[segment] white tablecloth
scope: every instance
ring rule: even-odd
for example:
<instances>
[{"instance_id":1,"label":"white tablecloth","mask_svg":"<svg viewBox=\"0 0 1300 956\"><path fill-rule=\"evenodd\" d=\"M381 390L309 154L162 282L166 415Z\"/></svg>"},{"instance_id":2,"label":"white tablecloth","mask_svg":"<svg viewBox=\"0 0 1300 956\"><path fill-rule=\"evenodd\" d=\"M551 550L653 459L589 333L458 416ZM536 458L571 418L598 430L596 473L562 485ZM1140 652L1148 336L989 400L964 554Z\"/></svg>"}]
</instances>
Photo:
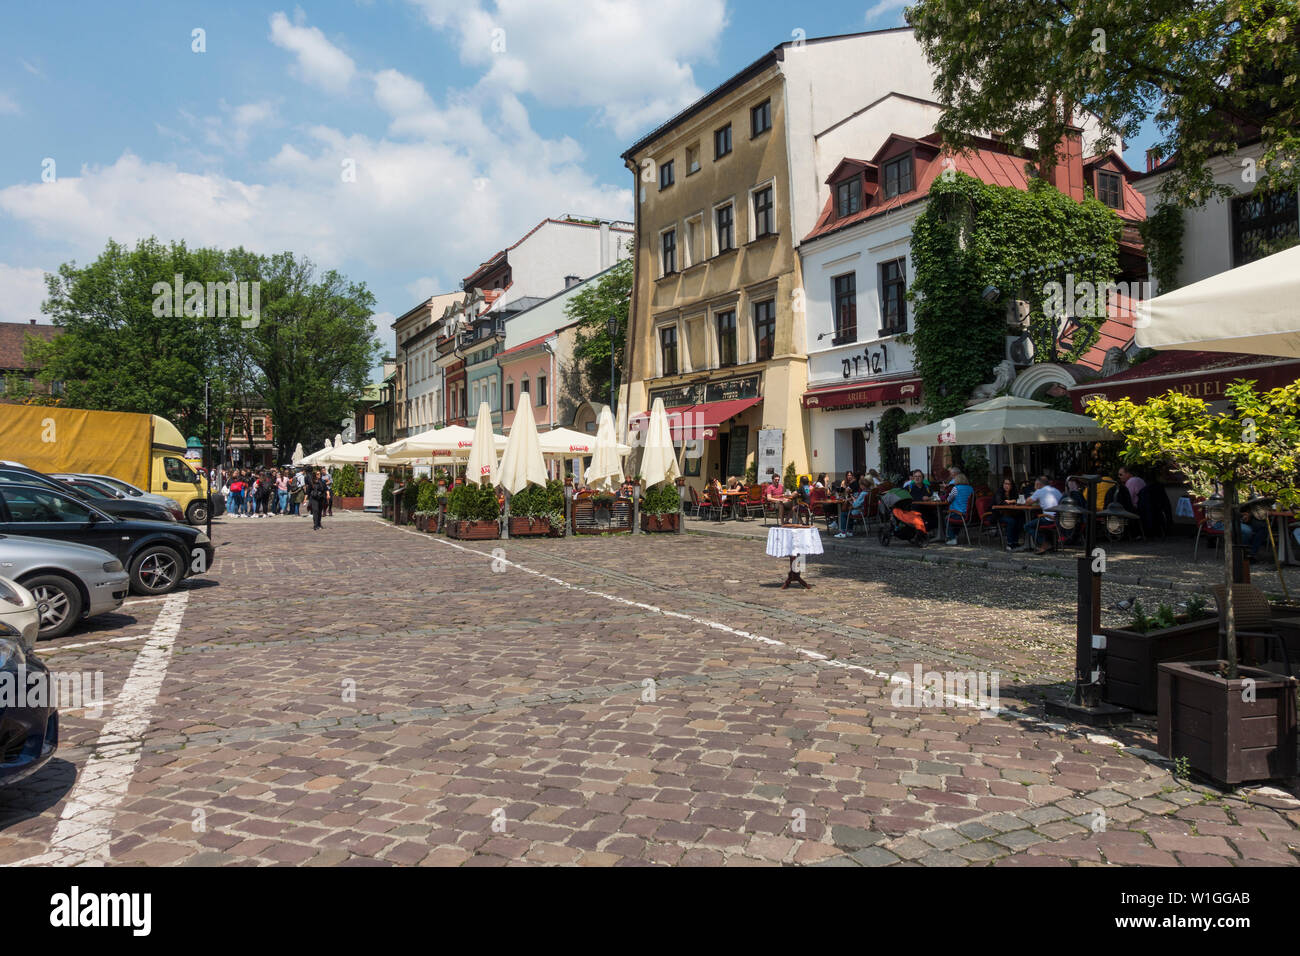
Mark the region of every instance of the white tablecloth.
<instances>
[{"instance_id":1,"label":"white tablecloth","mask_svg":"<svg viewBox=\"0 0 1300 956\"><path fill-rule=\"evenodd\" d=\"M769 531L766 552L768 556L779 557L789 557L795 555L815 555L824 553L819 531L814 528L801 528L771 527Z\"/></svg>"}]
</instances>

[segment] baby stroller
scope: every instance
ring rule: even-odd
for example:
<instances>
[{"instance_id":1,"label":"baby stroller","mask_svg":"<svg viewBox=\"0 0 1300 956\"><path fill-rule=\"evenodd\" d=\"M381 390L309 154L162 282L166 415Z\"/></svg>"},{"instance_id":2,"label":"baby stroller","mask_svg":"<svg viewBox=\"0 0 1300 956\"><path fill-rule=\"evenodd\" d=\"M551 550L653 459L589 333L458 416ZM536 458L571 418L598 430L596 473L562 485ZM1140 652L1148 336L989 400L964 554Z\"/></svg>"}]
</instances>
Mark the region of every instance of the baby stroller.
<instances>
[{"instance_id":1,"label":"baby stroller","mask_svg":"<svg viewBox=\"0 0 1300 956\"><path fill-rule=\"evenodd\" d=\"M923 546L928 535L924 520L920 514L912 510L912 499L909 493L901 489L893 489L882 496L879 506L882 521L879 539L882 546L888 546L892 538L896 537L903 541L909 541L915 546Z\"/></svg>"}]
</instances>

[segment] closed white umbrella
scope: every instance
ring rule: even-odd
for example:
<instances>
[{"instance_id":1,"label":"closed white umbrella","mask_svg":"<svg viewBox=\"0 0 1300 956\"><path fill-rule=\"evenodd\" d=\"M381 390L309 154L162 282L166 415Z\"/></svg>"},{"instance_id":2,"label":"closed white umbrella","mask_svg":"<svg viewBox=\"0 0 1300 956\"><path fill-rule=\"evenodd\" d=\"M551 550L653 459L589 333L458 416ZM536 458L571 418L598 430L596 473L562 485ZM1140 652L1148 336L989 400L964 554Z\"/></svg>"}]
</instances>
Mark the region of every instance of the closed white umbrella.
<instances>
[{"instance_id":1,"label":"closed white umbrella","mask_svg":"<svg viewBox=\"0 0 1300 956\"><path fill-rule=\"evenodd\" d=\"M1146 306L1150 314L1135 321L1136 343L1145 348L1225 352L1300 357L1300 247L1293 247L1154 298Z\"/></svg>"},{"instance_id":2,"label":"closed white umbrella","mask_svg":"<svg viewBox=\"0 0 1300 956\"><path fill-rule=\"evenodd\" d=\"M370 447L370 454L366 461L367 466L366 471L369 473L376 474L380 472L381 464L389 464L385 458L383 461L382 447L377 441L372 439L369 443Z\"/></svg>"},{"instance_id":3,"label":"closed white umbrella","mask_svg":"<svg viewBox=\"0 0 1300 956\"><path fill-rule=\"evenodd\" d=\"M513 423L506 448L501 458L496 482L514 495L532 483L543 487L547 481L547 471L530 402L520 404Z\"/></svg>"},{"instance_id":4,"label":"closed white umbrella","mask_svg":"<svg viewBox=\"0 0 1300 956\"><path fill-rule=\"evenodd\" d=\"M304 457L302 444L299 441L296 445L291 458L291 464L296 466L302 463Z\"/></svg>"},{"instance_id":5,"label":"closed white umbrella","mask_svg":"<svg viewBox=\"0 0 1300 956\"><path fill-rule=\"evenodd\" d=\"M662 398L656 398L652 408L647 431L641 466L641 475L647 487L652 487L667 482L675 480L680 474L665 407Z\"/></svg>"},{"instance_id":6,"label":"closed white umbrella","mask_svg":"<svg viewBox=\"0 0 1300 956\"><path fill-rule=\"evenodd\" d=\"M618 450L620 446L615 437L615 427L610 408L606 407L601 410L598 426L596 444L592 457L592 463L586 474L586 484L591 487L612 492L620 486L623 480L623 473Z\"/></svg>"},{"instance_id":7,"label":"closed white umbrella","mask_svg":"<svg viewBox=\"0 0 1300 956\"><path fill-rule=\"evenodd\" d=\"M466 479L472 482L496 484L498 475L498 464L496 450L496 436L492 430L490 406L484 401L479 408L473 442L466 468Z\"/></svg>"},{"instance_id":8,"label":"closed white umbrella","mask_svg":"<svg viewBox=\"0 0 1300 956\"><path fill-rule=\"evenodd\" d=\"M897 442L900 447L921 448L943 445L1006 445L1060 443L1114 439L1115 435L1086 416L1059 411L1043 403L1013 396L1002 396L973 406L968 411L945 421L921 426L900 435Z\"/></svg>"}]
</instances>

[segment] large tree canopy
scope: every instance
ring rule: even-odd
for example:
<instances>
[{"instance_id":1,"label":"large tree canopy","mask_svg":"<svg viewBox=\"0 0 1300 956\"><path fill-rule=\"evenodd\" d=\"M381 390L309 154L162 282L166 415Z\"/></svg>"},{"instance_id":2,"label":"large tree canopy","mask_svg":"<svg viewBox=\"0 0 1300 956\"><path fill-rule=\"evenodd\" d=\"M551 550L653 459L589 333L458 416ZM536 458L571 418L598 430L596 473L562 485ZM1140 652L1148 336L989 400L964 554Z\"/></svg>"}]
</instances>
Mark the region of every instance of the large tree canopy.
<instances>
[{"instance_id":1,"label":"large tree canopy","mask_svg":"<svg viewBox=\"0 0 1300 956\"><path fill-rule=\"evenodd\" d=\"M1296 165L1300 114L1300 0L980 0L919 0L906 14L937 73L936 90L947 109L938 125L949 143L967 141L976 134L1000 133L1017 143L1057 144L1077 108L1098 115L1111 131L1102 146L1114 145L1113 136L1133 137L1152 115L1161 137L1155 148L1163 158L1177 156L1178 162L1163 186L1167 199L1192 207L1231 190L1215 185L1206 162L1215 155L1234 153L1240 141L1258 136L1265 147L1260 165L1243 168L1243 176L1268 188L1295 188L1300 181Z\"/></svg>"},{"instance_id":2,"label":"large tree canopy","mask_svg":"<svg viewBox=\"0 0 1300 956\"><path fill-rule=\"evenodd\" d=\"M111 240L97 260L84 268L68 262L47 279L49 297L42 308L64 332L50 343L32 342L28 353L46 382L62 381L67 406L156 414L174 421L188 435L203 434L205 381L210 384L213 423L258 407L271 410L276 448L284 459L298 441L314 445L337 432L365 383L379 348L370 319L375 300L364 285L352 284L332 270L318 276L312 262L286 253L268 257L243 250L190 249L182 242L164 244L151 237L130 249ZM198 282L203 292L194 296L184 287ZM230 296L210 291L218 283L230 290ZM242 299L228 283L245 284ZM183 294L174 295L178 276Z\"/></svg>"},{"instance_id":3,"label":"large tree canopy","mask_svg":"<svg viewBox=\"0 0 1300 956\"><path fill-rule=\"evenodd\" d=\"M583 374L588 391L593 401L604 401L610 390L610 356L613 349L616 368L622 369L633 281L632 259L625 259L618 263L596 282L576 293L566 306L566 315L579 323L575 339L575 363ZM619 320L619 331L611 342L607 320L612 316Z\"/></svg>"}]
</instances>

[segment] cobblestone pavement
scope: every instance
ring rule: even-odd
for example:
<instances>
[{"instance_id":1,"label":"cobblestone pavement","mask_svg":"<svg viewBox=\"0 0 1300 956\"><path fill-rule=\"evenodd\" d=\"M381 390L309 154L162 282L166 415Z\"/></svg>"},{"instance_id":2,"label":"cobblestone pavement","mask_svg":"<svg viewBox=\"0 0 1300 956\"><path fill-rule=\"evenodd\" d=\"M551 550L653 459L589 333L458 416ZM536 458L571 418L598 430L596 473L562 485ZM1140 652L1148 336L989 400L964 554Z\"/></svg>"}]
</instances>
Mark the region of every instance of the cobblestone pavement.
<instances>
[{"instance_id":1,"label":"cobblestone pavement","mask_svg":"<svg viewBox=\"0 0 1300 956\"><path fill-rule=\"evenodd\" d=\"M100 670L110 702L101 714L65 711L60 755L40 775L0 792L0 863L456 865L560 864L851 865L1291 864L1298 858L1300 801L1283 788L1224 792L1178 779L1153 753L1149 721L1106 738L1043 720L1042 695L1060 694L1072 663L1072 583L837 551L810 562L811 592L780 591L785 562L765 557L762 542L700 535L458 543L356 516L339 516L317 534L299 519L223 520L214 527L219 559L211 575L164 601L134 602L94 627L43 645L43 657L57 670ZM923 671L995 672L1000 679L997 713L957 695L908 707L908 686L889 677Z\"/></svg>"}]
</instances>

